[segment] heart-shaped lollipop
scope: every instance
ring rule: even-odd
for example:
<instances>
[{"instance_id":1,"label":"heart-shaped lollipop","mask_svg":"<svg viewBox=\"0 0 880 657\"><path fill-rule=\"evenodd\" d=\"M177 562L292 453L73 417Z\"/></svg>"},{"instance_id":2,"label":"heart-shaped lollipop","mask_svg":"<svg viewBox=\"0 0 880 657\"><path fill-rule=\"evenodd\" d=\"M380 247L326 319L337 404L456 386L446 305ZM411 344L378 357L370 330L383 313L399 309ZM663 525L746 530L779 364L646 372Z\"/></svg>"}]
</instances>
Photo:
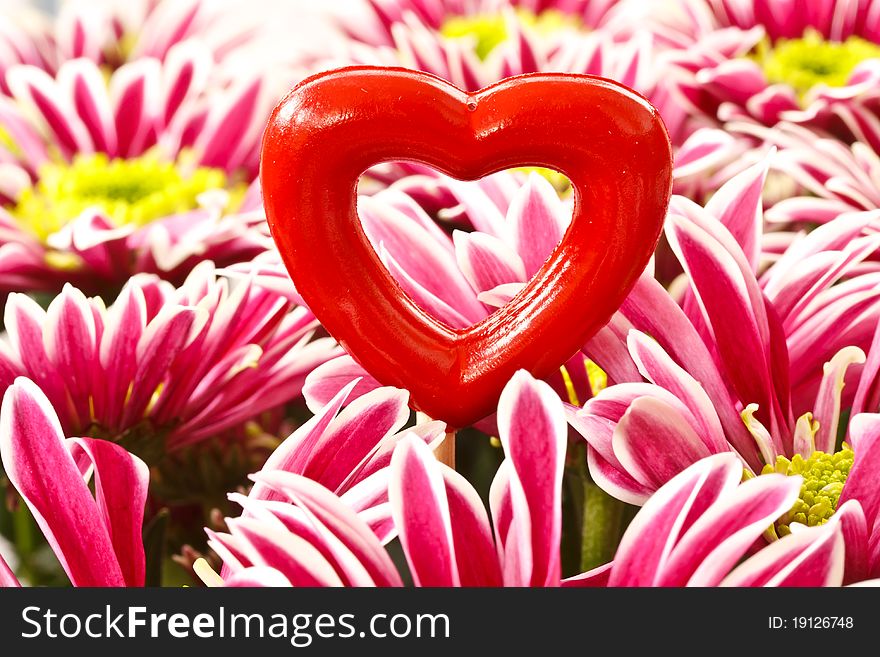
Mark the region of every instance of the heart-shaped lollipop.
<instances>
[{"instance_id":1,"label":"heart-shaped lollipop","mask_svg":"<svg viewBox=\"0 0 880 657\"><path fill-rule=\"evenodd\" d=\"M672 153L668 136L655 108L636 93L612 81L584 75L534 74L510 78L471 95L434 76L402 69L359 67L321 73L302 82L274 109L264 136L261 164L262 188L270 229L297 290L326 329L377 381L409 390L413 407L458 429L492 413L505 384L515 371L523 367L539 378L551 374L611 318L646 265L657 243L671 192ZM468 329L453 330L421 310L388 273L364 233L355 208L358 177L371 166L394 159L421 162L458 179L473 180L510 167L537 166L559 170L571 180L575 197L573 221L556 249L528 285L503 308Z\"/></svg>"}]
</instances>

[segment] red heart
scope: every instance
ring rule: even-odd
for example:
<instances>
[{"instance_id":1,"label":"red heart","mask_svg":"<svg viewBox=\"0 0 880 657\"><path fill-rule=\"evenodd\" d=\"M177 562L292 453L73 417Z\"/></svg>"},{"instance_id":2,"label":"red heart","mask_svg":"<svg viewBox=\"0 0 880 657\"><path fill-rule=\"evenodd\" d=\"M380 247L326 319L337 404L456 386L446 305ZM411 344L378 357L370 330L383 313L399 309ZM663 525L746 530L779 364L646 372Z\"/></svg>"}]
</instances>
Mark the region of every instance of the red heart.
<instances>
[{"instance_id":1,"label":"red heart","mask_svg":"<svg viewBox=\"0 0 880 657\"><path fill-rule=\"evenodd\" d=\"M321 73L300 83L274 110L264 136L261 163L262 188L270 229L297 290L323 325L361 366L382 383L410 390L412 406L459 429L493 412L503 387L517 369L524 368L539 378L551 374L610 319L648 262L658 241L671 191L672 154L669 139L656 110L640 95L614 82L586 75L534 74L510 78L471 95L431 75L400 69L357 67ZM358 176L374 164L393 160L419 161L458 179L473 180L510 167L539 166L559 170L571 180L575 194L574 217L565 237L527 287L502 309L472 327L456 331L424 313L389 275L364 233L355 209Z\"/></svg>"}]
</instances>

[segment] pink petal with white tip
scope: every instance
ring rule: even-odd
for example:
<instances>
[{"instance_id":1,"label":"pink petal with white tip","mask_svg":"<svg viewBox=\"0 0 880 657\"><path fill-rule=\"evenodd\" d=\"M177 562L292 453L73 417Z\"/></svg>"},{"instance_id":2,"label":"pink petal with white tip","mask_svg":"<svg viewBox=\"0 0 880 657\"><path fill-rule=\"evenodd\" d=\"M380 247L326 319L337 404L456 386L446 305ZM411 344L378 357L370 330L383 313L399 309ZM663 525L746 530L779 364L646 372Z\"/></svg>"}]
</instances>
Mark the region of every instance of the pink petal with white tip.
<instances>
[{"instance_id":1,"label":"pink petal with white tip","mask_svg":"<svg viewBox=\"0 0 880 657\"><path fill-rule=\"evenodd\" d=\"M391 480L389 486L389 498L392 508L392 514L415 584L422 587L437 586L461 586L461 581L458 569L448 500L441 466L429 448L420 441L407 439L399 444L391 459Z\"/></svg>"},{"instance_id":2,"label":"pink petal with white tip","mask_svg":"<svg viewBox=\"0 0 880 657\"><path fill-rule=\"evenodd\" d=\"M726 131L718 129L702 128L693 133L679 148L675 158L674 176L679 179L694 175L701 174L717 166L726 160L735 149L736 145L736 139Z\"/></svg>"},{"instance_id":3,"label":"pink petal with white tip","mask_svg":"<svg viewBox=\"0 0 880 657\"><path fill-rule=\"evenodd\" d=\"M526 274L529 278L537 272L560 242L570 219L554 188L546 179L532 172L527 182L520 190L514 198L507 215L507 221L511 227L514 249L522 257Z\"/></svg>"},{"instance_id":4,"label":"pink petal with white tip","mask_svg":"<svg viewBox=\"0 0 880 657\"><path fill-rule=\"evenodd\" d=\"M880 374L880 324L879 322L867 351L867 359L861 373L851 410L853 416L873 408L880 408L880 393L877 389L878 383L878 374Z\"/></svg>"},{"instance_id":5,"label":"pink petal with white tip","mask_svg":"<svg viewBox=\"0 0 880 657\"><path fill-rule=\"evenodd\" d=\"M273 568L258 566L253 566L242 570L227 578L224 582L224 587L235 588L278 587L289 587L293 585L282 573Z\"/></svg>"},{"instance_id":6,"label":"pink petal with white tip","mask_svg":"<svg viewBox=\"0 0 880 657\"><path fill-rule=\"evenodd\" d=\"M653 397L640 397L633 402L616 427L612 439L614 453L627 473L644 485L658 488L690 465L711 454L692 426L675 407Z\"/></svg>"},{"instance_id":7,"label":"pink petal with white tip","mask_svg":"<svg viewBox=\"0 0 880 657\"><path fill-rule=\"evenodd\" d=\"M781 200L765 212L765 220L770 223L789 223L804 222L824 224L836 218L840 215L852 209L850 205L836 199L825 199L810 197L790 197Z\"/></svg>"},{"instance_id":8,"label":"pink petal with white tip","mask_svg":"<svg viewBox=\"0 0 880 657\"><path fill-rule=\"evenodd\" d=\"M182 307L166 306L160 314L149 323L140 338L137 348L137 357L139 364L132 385L132 393L126 404L123 420L125 424L137 422L142 417L157 391L160 383L165 377L175 358L191 341L193 331L200 330L207 318L207 313L202 309Z\"/></svg>"},{"instance_id":9,"label":"pink petal with white tip","mask_svg":"<svg viewBox=\"0 0 880 657\"><path fill-rule=\"evenodd\" d=\"M117 148L114 118L105 82L98 67L90 61L80 59L63 63L58 73L58 85L71 100L79 117L89 134L95 150L114 157Z\"/></svg>"},{"instance_id":10,"label":"pink petal with white tip","mask_svg":"<svg viewBox=\"0 0 880 657\"><path fill-rule=\"evenodd\" d=\"M46 352L43 339L43 326L46 321L46 313L34 300L23 294L13 293L8 296L4 317L4 322L10 343L26 374L35 382L56 408L60 408L64 418L67 410L67 394L60 376Z\"/></svg>"},{"instance_id":11,"label":"pink petal with white tip","mask_svg":"<svg viewBox=\"0 0 880 657\"><path fill-rule=\"evenodd\" d=\"M430 316L452 328L465 328L475 323L462 314L454 307L441 298L430 291L417 281L399 264L391 253L381 245L379 249L379 257L392 276L419 307ZM484 318L481 314L480 319Z\"/></svg>"},{"instance_id":12,"label":"pink petal with white tip","mask_svg":"<svg viewBox=\"0 0 880 657\"><path fill-rule=\"evenodd\" d=\"M778 84L769 86L753 96L746 101L745 107L749 113L763 123L771 125L777 122L788 113L799 109L799 100L791 87L784 84ZM725 112L720 108L718 113L719 119L724 120Z\"/></svg>"},{"instance_id":13,"label":"pink petal with white tip","mask_svg":"<svg viewBox=\"0 0 880 657\"><path fill-rule=\"evenodd\" d=\"M775 421L779 402L775 396L772 375L771 331L766 307L756 281L737 245L724 244L695 223L681 216L672 216L667 225L667 236L673 249L687 272L704 316L711 326L724 369L739 397L759 404L762 411ZM725 230L718 224L717 232Z\"/></svg>"},{"instance_id":14,"label":"pink petal with white tip","mask_svg":"<svg viewBox=\"0 0 880 657\"><path fill-rule=\"evenodd\" d=\"M113 75L110 82L110 96L114 111L118 153L121 157L129 157L141 154L143 150L151 146L155 138L154 129L159 110L158 106L160 85L160 65L157 60L142 59L123 65Z\"/></svg>"},{"instance_id":15,"label":"pink petal with white tip","mask_svg":"<svg viewBox=\"0 0 880 657\"><path fill-rule=\"evenodd\" d=\"M54 79L45 72L33 66L17 66L9 69L7 73L7 82L14 96L20 101L28 105L39 114L53 135L64 156L69 158L78 153L93 153L93 144L87 130L68 101L60 92Z\"/></svg>"},{"instance_id":16,"label":"pink petal with white tip","mask_svg":"<svg viewBox=\"0 0 880 657\"><path fill-rule=\"evenodd\" d=\"M780 586L811 587L840 586L843 581L845 556L844 538L838 524L828 523L814 527L807 527L791 534L769 545L740 565L721 582L721 586L749 587L754 586Z\"/></svg>"},{"instance_id":17,"label":"pink petal with white tip","mask_svg":"<svg viewBox=\"0 0 880 657\"><path fill-rule=\"evenodd\" d=\"M0 588L17 588L21 587L21 583L17 578L12 570L4 559L1 553L0 556Z\"/></svg>"},{"instance_id":18,"label":"pink petal with white tip","mask_svg":"<svg viewBox=\"0 0 880 657\"><path fill-rule=\"evenodd\" d=\"M419 424L405 429L395 434L385 435L367 454L358 465L354 467L345 479L336 490L345 491L362 480L388 467L394 450L401 440L410 435L423 442L434 450L446 438L446 423L441 421L420 421Z\"/></svg>"},{"instance_id":19,"label":"pink petal with white tip","mask_svg":"<svg viewBox=\"0 0 880 657\"><path fill-rule=\"evenodd\" d=\"M423 289L449 306L473 324L487 314L478 302L465 277L449 257L449 238L444 235L442 239L423 228L421 224L412 221L407 215L369 197L360 197L358 207L364 231L377 251L387 250L397 267L406 272L407 278L417 283Z\"/></svg>"},{"instance_id":20,"label":"pink petal with white tip","mask_svg":"<svg viewBox=\"0 0 880 657\"><path fill-rule=\"evenodd\" d=\"M171 48L165 61L163 69L162 92L163 101L162 116L163 124L167 126L172 122L179 108L197 96L206 87L212 64L212 59L210 53L196 41L190 41L178 44Z\"/></svg>"},{"instance_id":21,"label":"pink petal with white tip","mask_svg":"<svg viewBox=\"0 0 880 657\"><path fill-rule=\"evenodd\" d=\"M500 586L502 580L491 527L487 513L479 495L465 478L450 468L441 465L441 470L445 485L457 565L461 586Z\"/></svg>"},{"instance_id":22,"label":"pink petal with white tip","mask_svg":"<svg viewBox=\"0 0 880 657\"><path fill-rule=\"evenodd\" d=\"M577 431L607 460L613 464L619 465L612 446L612 437L614 429L635 400L644 397L656 398L672 408L683 418L688 415L688 411L681 401L666 389L649 383L639 382L614 385L604 389L585 403L583 409L573 415L569 410L567 418L572 427Z\"/></svg>"},{"instance_id":23,"label":"pink petal with white tip","mask_svg":"<svg viewBox=\"0 0 880 657\"><path fill-rule=\"evenodd\" d=\"M354 361L349 355L345 354L320 365L310 372L303 387L303 394L308 408L314 413L318 413L322 407L330 403L333 398L344 388L352 382L356 382L350 393L350 398L356 398L380 387L380 383L373 378Z\"/></svg>"},{"instance_id":24,"label":"pink petal with white tip","mask_svg":"<svg viewBox=\"0 0 880 657\"><path fill-rule=\"evenodd\" d=\"M85 426L91 421L91 411L88 401L92 387L93 365L97 357L96 328L93 312L86 298L81 291L67 283L59 296L55 298L49 306L43 330L46 353L49 359L57 370L66 373L65 383L71 397L71 404L76 415L74 422L77 426Z\"/></svg>"},{"instance_id":25,"label":"pink petal with white tip","mask_svg":"<svg viewBox=\"0 0 880 657\"><path fill-rule=\"evenodd\" d=\"M504 306L509 302L525 287L525 283L508 283L496 286L496 287L481 293L477 297L479 301L491 307L499 308Z\"/></svg>"},{"instance_id":26,"label":"pink petal with white tip","mask_svg":"<svg viewBox=\"0 0 880 657\"><path fill-rule=\"evenodd\" d=\"M880 471L880 414L861 413L850 420L849 429L849 437L855 457L837 506L841 506L849 500L857 500L861 505L869 528L876 527L880 511L880 483L877 478Z\"/></svg>"},{"instance_id":27,"label":"pink petal with white tip","mask_svg":"<svg viewBox=\"0 0 880 657\"><path fill-rule=\"evenodd\" d=\"M740 173L722 186L712 197L706 206L706 211L724 224L740 245L753 270L757 269L760 252L759 240L763 230L762 193L770 161L769 157Z\"/></svg>"},{"instance_id":28,"label":"pink petal with white tip","mask_svg":"<svg viewBox=\"0 0 880 657\"><path fill-rule=\"evenodd\" d=\"M587 461L591 477L595 484L611 496L628 504L642 507L654 491L654 487L644 485L631 476L618 465L613 465L603 458L595 448L589 445L587 455Z\"/></svg>"},{"instance_id":29,"label":"pink petal with white tip","mask_svg":"<svg viewBox=\"0 0 880 657\"><path fill-rule=\"evenodd\" d=\"M642 377L627 348L626 341L626 336L632 329L632 323L621 313L617 311L606 325L599 330L581 350L606 373L608 385L641 381Z\"/></svg>"},{"instance_id":30,"label":"pink petal with white tip","mask_svg":"<svg viewBox=\"0 0 880 657\"><path fill-rule=\"evenodd\" d=\"M96 413L99 417L106 418L109 426L117 426L121 419L123 407L129 383L133 380L137 363L136 358L137 346L146 324L146 303L142 290L136 285L129 282L120 294L116 301L109 309L105 329L100 339L99 352L101 366L108 379L120 384L106 387L96 400Z\"/></svg>"},{"instance_id":31,"label":"pink petal with white tip","mask_svg":"<svg viewBox=\"0 0 880 657\"><path fill-rule=\"evenodd\" d=\"M65 443L60 424L46 396L29 379L19 378L6 392L0 412L0 456L7 477L24 499L71 580L75 586L125 586L127 582L114 552L113 543L98 507Z\"/></svg>"},{"instance_id":32,"label":"pink petal with white tip","mask_svg":"<svg viewBox=\"0 0 880 657\"><path fill-rule=\"evenodd\" d=\"M519 255L498 238L482 233L466 233L462 231L454 231L453 236L458 266L476 293L488 291L500 285L512 283L521 283L526 280L525 267Z\"/></svg>"},{"instance_id":33,"label":"pink petal with white tip","mask_svg":"<svg viewBox=\"0 0 880 657\"><path fill-rule=\"evenodd\" d=\"M310 450L302 474L321 483L331 490L335 490L364 464L366 459L373 453L385 437L400 430L409 418L410 411L408 407L409 395L406 391L394 388L382 387L352 401L330 424Z\"/></svg>"},{"instance_id":34,"label":"pink petal with white tip","mask_svg":"<svg viewBox=\"0 0 880 657\"><path fill-rule=\"evenodd\" d=\"M735 489L742 476L742 465L733 453L715 455L702 460L682 472L657 491L646 503L626 530L618 548L608 586L653 586L659 580L676 544L689 527L713 504L724 495Z\"/></svg>"},{"instance_id":35,"label":"pink petal with white tip","mask_svg":"<svg viewBox=\"0 0 880 657\"><path fill-rule=\"evenodd\" d=\"M613 562L598 567L584 573L562 580L561 586L565 588L569 587L596 588L607 587L608 583L613 567Z\"/></svg>"},{"instance_id":36,"label":"pink petal with white tip","mask_svg":"<svg viewBox=\"0 0 880 657\"><path fill-rule=\"evenodd\" d=\"M315 445L320 441L326 430L346 401L357 382L352 380L338 392L333 399L316 412L312 417L278 446L267 459L262 469L263 472L282 471L303 474ZM281 499L261 482L257 482L251 490L250 497L257 499Z\"/></svg>"},{"instance_id":37,"label":"pink petal with white tip","mask_svg":"<svg viewBox=\"0 0 880 657\"><path fill-rule=\"evenodd\" d=\"M691 527L678 543L665 566L659 584L667 586L716 586L742 558L773 522L792 507L799 495L801 482L797 478L780 475L767 475L752 478L711 506Z\"/></svg>"},{"instance_id":38,"label":"pink petal with white tip","mask_svg":"<svg viewBox=\"0 0 880 657\"><path fill-rule=\"evenodd\" d=\"M109 533L123 576L128 586L144 586L145 560L143 540L143 520L149 481L149 470L145 463L119 446L104 440L85 438L74 438L67 442L72 455L76 458L80 449L94 470L94 485L97 504Z\"/></svg>"},{"instance_id":39,"label":"pink petal with white tip","mask_svg":"<svg viewBox=\"0 0 880 657\"><path fill-rule=\"evenodd\" d=\"M185 37L197 23L198 16L207 7L197 0L181 0L173 3L160 3L153 8L148 18L143 24L136 46L135 52L138 57L155 57L163 60L173 45Z\"/></svg>"},{"instance_id":40,"label":"pink petal with white tip","mask_svg":"<svg viewBox=\"0 0 880 657\"><path fill-rule=\"evenodd\" d=\"M295 504L305 512L313 529L322 541L322 550L333 556L340 573L353 585L401 586L400 578L390 558L369 527L333 494L321 485L306 478L292 473L276 471L260 473L254 476L254 481L259 481L284 494Z\"/></svg>"},{"instance_id":41,"label":"pink petal with white tip","mask_svg":"<svg viewBox=\"0 0 880 657\"><path fill-rule=\"evenodd\" d=\"M328 562L318 549L302 538L292 533L281 530L249 518L238 518L227 520L231 536L235 538L237 547L253 565L277 570L295 586L314 586L327 587L344 585L332 564Z\"/></svg>"},{"instance_id":42,"label":"pink petal with white tip","mask_svg":"<svg viewBox=\"0 0 880 657\"><path fill-rule=\"evenodd\" d=\"M515 503L518 498L524 500L529 515L525 518L515 514L512 522L518 531L505 542L505 553L511 550L510 540L518 541L515 547L518 559L530 554L531 568L521 585L542 586L557 586L560 578L559 544L561 537L561 489L567 431L563 407L559 398L546 383L536 380L523 370L519 370L503 390L498 406L499 436L507 458L511 464L509 487Z\"/></svg>"},{"instance_id":43,"label":"pink petal with white tip","mask_svg":"<svg viewBox=\"0 0 880 657\"><path fill-rule=\"evenodd\" d=\"M753 61L746 59L731 59L723 62L718 66L701 70L696 77L696 81L706 89L711 89L713 93L741 104L745 103L750 97L764 90L767 86L767 82L759 66Z\"/></svg>"},{"instance_id":44,"label":"pink petal with white tip","mask_svg":"<svg viewBox=\"0 0 880 657\"><path fill-rule=\"evenodd\" d=\"M650 275L643 274L623 304L619 312L628 319L635 328L654 338L675 361L701 384L710 398L729 441L753 468L760 468L760 456L753 440L744 426L728 383L719 371L714 358L690 320L662 285Z\"/></svg>"},{"instance_id":45,"label":"pink petal with white tip","mask_svg":"<svg viewBox=\"0 0 880 657\"><path fill-rule=\"evenodd\" d=\"M849 584L862 580L868 577L870 573L872 560L870 551L868 527L864 512L860 504L854 500L850 500L842 504L839 504L830 522L840 523L845 545L845 564L844 583Z\"/></svg>"},{"instance_id":46,"label":"pink petal with white tip","mask_svg":"<svg viewBox=\"0 0 880 657\"><path fill-rule=\"evenodd\" d=\"M668 390L685 404L693 416L696 424L695 429L711 454L726 451L728 447L721 424L709 398L700 384L666 354L657 342L640 332L634 330L629 334L627 342L631 353L643 376L653 383Z\"/></svg>"},{"instance_id":47,"label":"pink petal with white tip","mask_svg":"<svg viewBox=\"0 0 880 657\"><path fill-rule=\"evenodd\" d=\"M230 91L210 109L205 125L194 147L201 152L200 165L233 170L239 166L242 160L241 149L261 132L264 119L260 114L260 107L264 92L264 85L258 77L240 84Z\"/></svg>"}]
</instances>

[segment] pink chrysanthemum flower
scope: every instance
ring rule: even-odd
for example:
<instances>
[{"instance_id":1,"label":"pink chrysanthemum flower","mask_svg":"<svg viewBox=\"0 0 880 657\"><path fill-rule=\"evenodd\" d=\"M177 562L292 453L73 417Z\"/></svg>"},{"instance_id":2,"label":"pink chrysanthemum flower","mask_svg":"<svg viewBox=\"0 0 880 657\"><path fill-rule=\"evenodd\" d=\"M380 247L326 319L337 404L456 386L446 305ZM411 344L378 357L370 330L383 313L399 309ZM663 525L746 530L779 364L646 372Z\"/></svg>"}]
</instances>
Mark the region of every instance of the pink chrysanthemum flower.
<instances>
[{"instance_id":1,"label":"pink chrysanthemum flower","mask_svg":"<svg viewBox=\"0 0 880 657\"><path fill-rule=\"evenodd\" d=\"M257 37L258 23L239 0L214 1L196 0L116 0L109 2L64 2L55 17L24 9L0 15L0 93L10 93L4 76L7 70L18 64L34 65L53 75L68 60L85 58L107 69L113 70L132 60L147 57L163 60L174 45L188 39L198 39L218 61L225 58L238 47Z\"/></svg>"},{"instance_id":2,"label":"pink chrysanthemum flower","mask_svg":"<svg viewBox=\"0 0 880 657\"><path fill-rule=\"evenodd\" d=\"M363 519L383 543L394 537L394 529L387 498L387 468L394 448L405 436L410 436L435 449L445 437L446 424L439 421L422 421L412 426L406 426L410 417L409 396L406 391L389 387L377 388L355 399L349 399L358 381L352 381L324 406L315 410L315 414L275 449L263 465L261 473L281 471L304 476L320 484L334 493ZM246 497L236 493L228 496L247 512L253 504L275 506L282 497L269 486L257 482ZM222 540L214 538L218 551Z\"/></svg>"},{"instance_id":3,"label":"pink chrysanthemum flower","mask_svg":"<svg viewBox=\"0 0 880 657\"><path fill-rule=\"evenodd\" d=\"M197 266L179 289L148 274L132 277L111 307L69 285L44 310L25 294L11 294L5 309L6 336L0 343L0 386L4 389L20 376L27 376L41 388L57 413L64 435L107 439L128 448L166 476L157 484L171 488L197 484L196 472L176 472L177 462L193 446L229 445L225 456L238 458L235 445L279 428L271 412L298 398L306 373L340 351L330 338L310 340L317 323L305 308L294 308L288 300L245 280L232 283L216 275L210 262ZM237 464L252 472L252 463Z\"/></svg>"},{"instance_id":4,"label":"pink chrysanthemum flower","mask_svg":"<svg viewBox=\"0 0 880 657\"><path fill-rule=\"evenodd\" d=\"M874 461L880 456L869 411L878 410L877 379L879 364L877 264L866 260L880 249L876 211L845 214L808 234L795 235L768 266L762 255L761 189L767 166L749 169L722 188L705 209L685 199L675 197L665 234L687 277L677 305L649 279L643 277L618 314L629 324L619 335L620 353L590 354L614 382L569 419L589 444L588 457L592 480L614 496L640 504L669 479L695 461L712 454L735 450L749 474L774 471L805 476L801 498L776 528L777 534L789 533L791 524L818 525L839 514L846 533L849 537L848 580L877 574L878 563L869 551L869 537L875 534ZM853 418L847 427L842 411L848 409ZM780 233L763 236L776 241ZM845 500L857 502L843 510Z\"/></svg>"},{"instance_id":5,"label":"pink chrysanthemum flower","mask_svg":"<svg viewBox=\"0 0 880 657\"><path fill-rule=\"evenodd\" d=\"M658 18L663 25L655 30L679 49L670 56L678 71L675 84L693 111L723 122L743 120L771 127L781 120L802 124L849 142L862 141L877 149L880 145L878 110L880 103L880 13L875 0L821 0L809 3L750 0L736 3L725 0L681 0L682 12L667 12Z\"/></svg>"},{"instance_id":6,"label":"pink chrysanthemum flower","mask_svg":"<svg viewBox=\"0 0 880 657\"><path fill-rule=\"evenodd\" d=\"M355 15L347 25L352 38L343 44L326 66L349 64L402 66L434 74L464 89L476 90L506 77L533 72L565 72L597 75L613 79L639 91L658 107L676 145L696 128L664 82L665 63L656 57L652 33L637 28L645 8L638 2L583 1L567 2L521 1L458 2L411 0L402 4L373 0L367 4L366 17Z\"/></svg>"},{"instance_id":7,"label":"pink chrysanthemum flower","mask_svg":"<svg viewBox=\"0 0 880 657\"><path fill-rule=\"evenodd\" d=\"M844 545L839 522L783 539L753 556L730 572L769 525L790 507L797 495L799 480L773 474L738 486L743 471L737 457L727 454L705 459L662 488L633 522L613 563L565 581L561 577L560 553L562 469L567 440L562 404L547 386L521 371L509 382L498 405L500 435L506 456L490 489L491 520L478 494L462 476L436 459L420 437L403 436L394 449L386 476L387 500L415 586L555 586L667 584L736 585L839 585L843 576ZM400 586L402 581L381 543L345 501L310 479L284 471L264 471L254 479L278 498L270 503L250 500L242 517L228 520L229 533L212 535L226 565L223 579L202 564L198 570L207 583L231 586L347 585L352 586Z\"/></svg>"},{"instance_id":8,"label":"pink chrysanthemum flower","mask_svg":"<svg viewBox=\"0 0 880 657\"><path fill-rule=\"evenodd\" d=\"M371 0L364 0L362 9L340 17L342 26L351 38L375 46L394 45L398 26L408 23L417 23L452 37L467 36L477 41L477 51L485 55L496 45L507 37L503 14L518 14L525 21L549 26L567 24L571 27L594 29L613 23L622 3L617 0Z\"/></svg>"},{"instance_id":9,"label":"pink chrysanthemum flower","mask_svg":"<svg viewBox=\"0 0 880 657\"><path fill-rule=\"evenodd\" d=\"M784 175L796 184L796 191L787 195L767 210L765 218L768 222L786 225L824 224L845 213L880 210L880 158L875 151L862 142L846 145L834 139L817 139L813 133L798 126L782 124L760 134L779 147L778 151L771 161L771 169Z\"/></svg>"},{"instance_id":10,"label":"pink chrysanthemum flower","mask_svg":"<svg viewBox=\"0 0 880 657\"><path fill-rule=\"evenodd\" d=\"M619 313L623 323L615 358L599 352L591 354L616 384L587 403L581 417L596 416L599 426L611 431L621 417L607 415L602 399L632 392L631 402L656 390L660 403L683 403L702 423L692 427L710 453L735 448L755 474L779 456L790 458L797 452L807 458L815 450L834 452L841 409L854 405L856 412L873 408L866 397L876 375L870 368L862 368L861 396L851 388L843 393L843 380L850 365L861 365L874 346L880 299L876 291L877 269L866 261L880 246L876 232L877 212L850 213L808 234L762 233L761 192L767 165L752 167L723 187L705 209L683 198L675 197L665 234L688 279L678 305L651 280L643 276ZM612 433L590 434L596 478L603 479L601 472L621 472L610 441ZM789 244L768 268L760 245L780 238ZM633 502L647 490L634 485ZM653 317L644 316L646 308L655 308ZM699 456L680 462L676 471ZM670 465L679 459L669 451ZM656 384L645 389L644 379ZM614 411L625 412L628 402ZM674 471L658 479L665 482Z\"/></svg>"},{"instance_id":11,"label":"pink chrysanthemum flower","mask_svg":"<svg viewBox=\"0 0 880 657\"><path fill-rule=\"evenodd\" d=\"M593 586L724 586L728 587L817 586L840 586L844 581L845 564L850 552L845 540L848 528L840 519L822 526L806 528L757 551L753 547L767 527L788 510L797 498L801 481L774 474L742 482L742 464L733 454L717 454L697 462L666 483L646 503L626 530L612 562L570 580L570 585Z\"/></svg>"},{"instance_id":12,"label":"pink chrysanthemum flower","mask_svg":"<svg viewBox=\"0 0 880 657\"><path fill-rule=\"evenodd\" d=\"M150 473L146 463L111 441L92 438L64 438L64 431L48 398L32 381L20 377L6 390L0 418L0 459L14 490L22 497L74 586L142 586L145 582L145 552L141 534ZM387 497L388 465L395 445L406 437L434 445L444 438L445 424L433 421L402 429L410 416L405 391L384 388L364 396L342 409L348 395L346 390L283 442L264 463L263 472L282 471L306 476L333 490L384 543L395 534ZM286 518L291 507L271 488L258 482L247 496L233 492L228 497L261 519L264 507ZM18 579L0 552L0 586L19 586ZM232 562L231 552L222 552L222 536L211 542ZM89 491L88 479L94 479L96 500ZM82 464L87 467L87 479L83 479Z\"/></svg>"},{"instance_id":13,"label":"pink chrysanthemum flower","mask_svg":"<svg viewBox=\"0 0 880 657\"><path fill-rule=\"evenodd\" d=\"M392 518L417 586L532 585L556 585L560 584L561 488L567 432L561 403L549 387L520 371L506 387L499 404L499 436L507 457L496 475L490 495L495 535L479 495L461 475L438 462L422 436L403 435L390 455L390 465L382 475ZM260 583L306 585L399 586L402 580L373 530L343 501L315 481L289 472L265 471L255 477L257 485L272 491L277 502L271 504L250 502L243 517L226 521L231 532L212 536L225 561L227 585L250 585Z\"/></svg>"},{"instance_id":14,"label":"pink chrysanthemum flower","mask_svg":"<svg viewBox=\"0 0 880 657\"><path fill-rule=\"evenodd\" d=\"M148 56L124 65L106 78L96 63L83 58L64 62L55 77L34 66L15 66L6 75L13 98L0 98L0 203L0 289L57 291L63 282L71 282L91 293L115 294L130 274L147 271L179 283L196 263L207 258L223 265L249 259L267 247L258 189L248 186L256 176L260 135L272 98L265 79L254 76L227 81L213 64L210 53L197 43L185 42L172 47L163 61Z\"/></svg>"}]
</instances>

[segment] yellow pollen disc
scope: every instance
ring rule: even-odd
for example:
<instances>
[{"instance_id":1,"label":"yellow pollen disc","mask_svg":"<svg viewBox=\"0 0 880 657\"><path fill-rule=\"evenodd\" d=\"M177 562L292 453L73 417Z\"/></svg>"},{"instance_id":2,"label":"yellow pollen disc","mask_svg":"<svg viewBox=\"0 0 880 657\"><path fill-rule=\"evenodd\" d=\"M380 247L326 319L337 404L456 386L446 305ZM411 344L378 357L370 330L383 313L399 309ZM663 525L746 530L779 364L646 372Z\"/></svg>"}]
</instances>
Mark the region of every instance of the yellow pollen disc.
<instances>
[{"instance_id":1,"label":"yellow pollen disc","mask_svg":"<svg viewBox=\"0 0 880 657\"><path fill-rule=\"evenodd\" d=\"M450 18L441 26L440 31L443 36L450 38L467 38L474 40L474 51L480 59L484 59L497 47L509 38L507 21L507 17L501 13L460 16ZM521 24L530 28L539 35L546 35L562 30L582 27L579 20L558 10L546 10L537 15L527 10L517 9L515 13Z\"/></svg>"},{"instance_id":2,"label":"yellow pollen disc","mask_svg":"<svg viewBox=\"0 0 880 657\"><path fill-rule=\"evenodd\" d=\"M801 39L781 39L772 44L766 39L759 44L753 56L761 66L770 84L782 83L791 85L801 98L817 85L822 84L832 87L846 86L854 69L863 61L880 57L880 45L855 36L850 37L843 42L827 41L816 31L808 31Z\"/></svg>"},{"instance_id":3,"label":"yellow pollen disc","mask_svg":"<svg viewBox=\"0 0 880 657\"><path fill-rule=\"evenodd\" d=\"M766 465L761 474L775 473L803 476L803 481L799 498L791 510L781 517L775 525L776 534L780 537L790 533L790 523L798 523L809 526L814 526L826 523L836 511L839 498L853 463L854 457L853 451L844 442L843 449L833 454L816 451L807 460L797 454L790 460L782 456L778 457L775 465Z\"/></svg>"},{"instance_id":4,"label":"yellow pollen disc","mask_svg":"<svg viewBox=\"0 0 880 657\"><path fill-rule=\"evenodd\" d=\"M198 208L198 196L208 190L227 187L227 177L222 170L197 166L185 172L178 163L162 161L151 155L128 159L109 159L105 154L80 155L70 163L50 163L40 169L38 182L23 191L11 213L23 228L44 241L88 209L97 208L117 226L141 226L168 216Z\"/></svg>"}]
</instances>

